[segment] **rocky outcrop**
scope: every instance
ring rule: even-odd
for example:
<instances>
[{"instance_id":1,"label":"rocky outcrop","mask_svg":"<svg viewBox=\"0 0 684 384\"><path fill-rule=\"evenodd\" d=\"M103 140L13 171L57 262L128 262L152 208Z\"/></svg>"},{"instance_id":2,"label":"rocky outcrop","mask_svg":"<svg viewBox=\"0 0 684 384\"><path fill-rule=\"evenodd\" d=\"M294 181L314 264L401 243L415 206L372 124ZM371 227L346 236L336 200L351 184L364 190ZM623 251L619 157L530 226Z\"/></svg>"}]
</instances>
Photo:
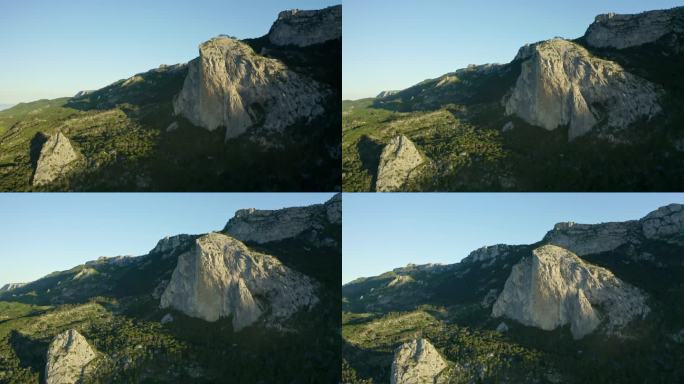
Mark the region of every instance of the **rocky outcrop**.
<instances>
[{"instance_id":1,"label":"rocky outcrop","mask_svg":"<svg viewBox=\"0 0 684 384\"><path fill-rule=\"evenodd\" d=\"M292 238L309 231L322 232L330 224L341 225L341 195L337 194L324 204L318 204L305 207L295 207L273 210L242 209L236 212L234 217L229 220L223 231L236 239L247 242L264 243Z\"/></svg>"},{"instance_id":2,"label":"rocky outcrop","mask_svg":"<svg viewBox=\"0 0 684 384\"><path fill-rule=\"evenodd\" d=\"M684 7L678 7L668 10L658 10L645 12L638 14L618 14L610 13L597 16L584 35L586 42L591 46L599 48L613 48L622 49L653 42L670 33L684 33Z\"/></svg>"},{"instance_id":3,"label":"rocky outcrop","mask_svg":"<svg viewBox=\"0 0 684 384\"><path fill-rule=\"evenodd\" d=\"M540 328L544 330L552 330L560 326L569 325L574 338L579 339L594 331L604 319L608 331L616 331L634 319L645 315L650 311L646 303L646 297L641 291L617 278L608 270L587 263L568 250L552 245L545 245L534 250L531 256L525 257L514 267L492 309L492 316L497 317L504 316L518 321L523 324Z\"/></svg>"},{"instance_id":4,"label":"rocky outcrop","mask_svg":"<svg viewBox=\"0 0 684 384\"><path fill-rule=\"evenodd\" d=\"M427 339L420 338L403 344L395 350L391 371L391 384L427 384L446 383L448 379L443 373L448 367L447 363L431 343Z\"/></svg>"},{"instance_id":5,"label":"rocky outcrop","mask_svg":"<svg viewBox=\"0 0 684 384\"><path fill-rule=\"evenodd\" d=\"M581 256L611 251L628 244L638 244L646 239L655 240L662 240L672 242L681 242L684 235L684 205L678 204L670 204L653 211L641 219L622 222L612 222L596 224L579 224L572 222L557 223L545 236L542 242L561 246Z\"/></svg>"},{"instance_id":6,"label":"rocky outcrop","mask_svg":"<svg viewBox=\"0 0 684 384\"><path fill-rule=\"evenodd\" d=\"M376 97L377 98L383 98L387 97L392 96L402 91L399 90L387 90L379 93Z\"/></svg>"},{"instance_id":7,"label":"rocky outcrop","mask_svg":"<svg viewBox=\"0 0 684 384\"><path fill-rule=\"evenodd\" d=\"M157 245L149 253L161 253L167 255L172 254L174 250L182 246L186 245L196 237L185 234L181 234L179 235L171 236L167 236L162 239L158 241Z\"/></svg>"},{"instance_id":8,"label":"rocky outcrop","mask_svg":"<svg viewBox=\"0 0 684 384\"><path fill-rule=\"evenodd\" d=\"M272 26L268 35L269 40L272 44L281 46L292 45L303 47L325 42L330 40L341 39L342 25L342 6L338 5L319 10L300 10L296 9L280 12L276 21Z\"/></svg>"},{"instance_id":9,"label":"rocky outcrop","mask_svg":"<svg viewBox=\"0 0 684 384\"><path fill-rule=\"evenodd\" d=\"M649 239L672 240L681 239L684 235L684 206L680 204L670 204L650 213L640 220L641 228L645 237Z\"/></svg>"},{"instance_id":10,"label":"rocky outcrop","mask_svg":"<svg viewBox=\"0 0 684 384\"><path fill-rule=\"evenodd\" d=\"M68 138L60 132L57 133L48 138L43 144L40 151L32 181L32 186L42 186L50 183L68 173L71 169L74 162L78 159L78 155L72 146Z\"/></svg>"},{"instance_id":11,"label":"rocky outcrop","mask_svg":"<svg viewBox=\"0 0 684 384\"><path fill-rule=\"evenodd\" d=\"M472 252L461 261L465 264L474 263L478 263L483 267L488 267L498 260L505 258L514 250L518 248L518 246L502 244L495 244L497 245L484 246Z\"/></svg>"},{"instance_id":12,"label":"rocky outcrop","mask_svg":"<svg viewBox=\"0 0 684 384\"><path fill-rule=\"evenodd\" d=\"M237 137L253 127L260 127L271 132L279 132L296 122L301 121L307 122L325 111L321 105L327 92L315 81L291 71L280 61L258 55L245 43L226 37L218 37L199 45L200 57L188 63L188 73L181 91L175 98L173 102L175 114L184 116L192 123L212 131L220 127L226 127L226 139Z\"/></svg>"},{"instance_id":13,"label":"rocky outcrop","mask_svg":"<svg viewBox=\"0 0 684 384\"><path fill-rule=\"evenodd\" d=\"M253 251L238 240L223 234L211 233L197 239L192 249L180 255L171 279L161 298L161 308L173 308L191 316L213 322L221 318L231 317L234 330L238 331L262 319L269 325L288 318L299 310L310 308L318 302L314 281L304 275L285 266L277 259L271 256Z\"/></svg>"},{"instance_id":14,"label":"rocky outcrop","mask_svg":"<svg viewBox=\"0 0 684 384\"><path fill-rule=\"evenodd\" d=\"M27 283L8 283L1 287L0 288L0 293L3 293L11 291L15 289L23 287Z\"/></svg>"},{"instance_id":15,"label":"rocky outcrop","mask_svg":"<svg viewBox=\"0 0 684 384\"><path fill-rule=\"evenodd\" d=\"M661 111L658 99L660 92L656 85L629 73L616 63L594 57L584 48L577 44L560 38L522 47L515 59L522 61L521 72L512 91L503 99L506 115L516 115L530 124L553 130L561 126L569 126L569 140L582 136L599 125L614 128L623 128L640 119L649 119Z\"/></svg>"},{"instance_id":16,"label":"rocky outcrop","mask_svg":"<svg viewBox=\"0 0 684 384\"><path fill-rule=\"evenodd\" d=\"M45 384L73 384L78 382L83 379L85 367L96 358L96 353L90 346L87 341L80 333L72 329L59 334L53 339L48 348L47 357L47 362L45 370Z\"/></svg>"},{"instance_id":17,"label":"rocky outcrop","mask_svg":"<svg viewBox=\"0 0 684 384\"><path fill-rule=\"evenodd\" d=\"M579 224L572 222L564 222L556 224L553 229L546 234L543 240L546 243L556 245L567 249L580 256L604 252L611 251L625 244L638 242L641 230L638 221L629 221L625 222L613 222L597 224Z\"/></svg>"},{"instance_id":18,"label":"rocky outcrop","mask_svg":"<svg viewBox=\"0 0 684 384\"><path fill-rule=\"evenodd\" d=\"M412 141L402 134L393 138L383 149L380 158L377 175L376 186L376 191L381 192L385 192L396 191L406 184L406 182L417 175L416 169L426 161Z\"/></svg>"}]
</instances>

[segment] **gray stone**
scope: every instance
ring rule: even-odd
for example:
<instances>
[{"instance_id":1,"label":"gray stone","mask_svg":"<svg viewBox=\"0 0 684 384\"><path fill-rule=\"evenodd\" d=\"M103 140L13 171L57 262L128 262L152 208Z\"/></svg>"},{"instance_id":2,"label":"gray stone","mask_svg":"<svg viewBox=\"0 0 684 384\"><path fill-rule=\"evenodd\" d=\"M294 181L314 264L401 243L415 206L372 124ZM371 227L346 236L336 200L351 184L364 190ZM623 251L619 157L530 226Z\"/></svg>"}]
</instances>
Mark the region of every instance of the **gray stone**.
<instances>
[{"instance_id":1,"label":"gray stone","mask_svg":"<svg viewBox=\"0 0 684 384\"><path fill-rule=\"evenodd\" d=\"M71 169L74 162L78 159L78 155L72 146L68 138L58 131L57 133L48 138L41 148L35 171L33 176L32 185L37 186L42 186L51 183L55 180L67 174Z\"/></svg>"},{"instance_id":2,"label":"gray stone","mask_svg":"<svg viewBox=\"0 0 684 384\"><path fill-rule=\"evenodd\" d=\"M552 330L560 326L569 325L574 338L579 339L596 330L604 318L607 331L615 332L634 319L645 316L650 310L646 303L646 296L638 289L617 278L609 270L589 264L568 250L552 245L545 245L534 250L530 256L524 258L514 266L502 292L494 304L492 311L492 317L505 316L526 325L537 327L544 330Z\"/></svg>"},{"instance_id":3,"label":"gray stone","mask_svg":"<svg viewBox=\"0 0 684 384\"><path fill-rule=\"evenodd\" d=\"M683 15L684 7L678 7L668 10L657 10L634 14L616 14L612 13L599 15L587 30L584 37L589 45L600 48L613 48L622 49L653 42L670 33L684 33Z\"/></svg>"},{"instance_id":4,"label":"gray stone","mask_svg":"<svg viewBox=\"0 0 684 384\"><path fill-rule=\"evenodd\" d=\"M391 370L391 378L390 382L393 384L426 384L447 383L447 378L442 373L448 368L448 364L442 357L433 345L427 339L421 338L403 344L394 350L394 357Z\"/></svg>"},{"instance_id":5,"label":"gray stone","mask_svg":"<svg viewBox=\"0 0 684 384\"><path fill-rule=\"evenodd\" d=\"M561 126L569 126L569 141L581 136L592 130L600 123L615 129L625 128L639 119L649 119L662 111L658 101L661 91L656 85L629 73L616 63L594 57L586 49L575 43L561 39L554 39L521 48L516 58L523 61L521 72L511 93L505 97L503 101L507 115L516 115L530 124L553 130Z\"/></svg>"},{"instance_id":6,"label":"gray stone","mask_svg":"<svg viewBox=\"0 0 684 384\"><path fill-rule=\"evenodd\" d=\"M342 6L338 5L318 10L300 10L296 9L280 12L276 21L272 26L269 32L268 37L271 43L282 46L291 45L302 47L313 45L336 39L341 39L342 25Z\"/></svg>"},{"instance_id":7,"label":"gray stone","mask_svg":"<svg viewBox=\"0 0 684 384\"><path fill-rule=\"evenodd\" d=\"M317 204L305 207L293 207L276 210L241 209L236 212L234 217L229 220L223 231L233 237L242 241L250 242L263 243L282 240L295 237L307 231L323 231L328 224L341 224L342 213L341 208L342 204L341 195L338 194L323 204Z\"/></svg>"},{"instance_id":8,"label":"gray stone","mask_svg":"<svg viewBox=\"0 0 684 384\"><path fill-rule=\"evenodd\" d=\"M56 335L48 347L47 358L47 362L45 370L45 384L73 384L83 379L84 373L87 365L96 358L96 353L90 346L85 338L75 330L71 329Z\"/></svg>"},{"instance_id":9,"label":"gray stone","mask_svg":"<svg viewBox=\"0 0 684 384\"><path fill-rule=\"evenodd\" d=\"M193 317L212 322L225 317L232 317L233 330L238 331L263 319L266 325L275 325L300 310L313 307L319 300L315 294L316 284L312 279L283 265L279 260L272 256L252 251L238 240L223 234L211 233L197 239L193 248L180 255L171 279L161 298L161 308L173 308Z\"/></svg>"},{"instance_id":10,"label":"gray stone","mask_svg":"<svg viewBox=\"0 0 684 384\"><path fill-rule=\"evenodd\" d=\"M278 60L257 55L248 44L226 37L218 37L199 45L200 57L188 63L188 73L181 91L173 100L174 114L184 116L192 123L212 131L220 127L226 127L226 140L241 135L249 129L259 127L267 132L279 132L298 121L309 121L325 112L322 104L329 91L313 80L290 70Z\"/></svg>"},{"instance_id":11,"label":"gray stone","mask_svg":"<svg viewBox=\"0 0 684 384\"><path fill-rule=\"evenodd\" d=\"M376 192L389 192L398 190L408 182L412 178L417 176L417 168L425 162L423 155L418 150L414 143L404 135L398 135L391 140L383 149L380 158L377 175L376 188Z\"/></svg>"}]
</instances>

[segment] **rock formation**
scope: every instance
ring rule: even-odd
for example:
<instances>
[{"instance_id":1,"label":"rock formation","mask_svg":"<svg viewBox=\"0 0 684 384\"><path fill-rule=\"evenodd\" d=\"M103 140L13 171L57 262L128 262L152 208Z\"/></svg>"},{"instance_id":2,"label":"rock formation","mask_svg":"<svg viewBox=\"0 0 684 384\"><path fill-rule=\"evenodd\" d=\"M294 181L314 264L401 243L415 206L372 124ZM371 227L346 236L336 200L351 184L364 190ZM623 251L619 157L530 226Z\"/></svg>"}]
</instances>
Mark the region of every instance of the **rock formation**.
<instances>
[{"instance_id":1,"label":"rock formation","mask_svg":"<svg viewBox=\"0 0 684 384\"><path fill-rule=\"evenodd\" d=\"M27 283L8 283L1 287L0 288L0 293L3 293L11 291L15 289L23 287Z\"/></svg>"},{"instance_id":2,"label":"rock formation","mask_svg":"<svg viewBox=\"0 0 684 384\"><path fill-rule=\"evenodd\" d=\"M617 248L626 244L637 244L647 239L656 239L674 242L681 242L684 235L684 206L680 204L671 204L653 211L641 219L622 222L613 222L597 224L579 224L572 222L565 222L556 224L553 230L548 232L542 242L561 246L581 256L615 250Z\"/></svg>"},{"instance_id":3,"label":"rock formation","mask_svg":"<svg viewBox=\"0 0 684 384\"><path fill-rule=\"evenodd\" d=\"M515 265L492 309L492 316L496 317L505 316L526 325L533 326L546 330L552 330L560 326L569 325L574 338L579 339L594 331L605 318L608 331L614 331L636 318L646 315L649 311L644 294L638 289L620 280L607 270L587 263L568 250L552 245L545 245L534 250L531 256L523 258L519 263Z\"/></svg>"},{"instance_id":4,"label":"rock formation","mask_svg":"<svg viewBox=\"0 0 684 384\"><path fill-rule=\"evenodd\" d=\"M428 384L445 383L448 379L440 374L448 367L447 363L431 343L427 339L420 338L403 344L395 350L391 371L391 384Z\"/></svg>"},{"instance_id":5,"label":"rock formation","mask_svg":"<svg viewBox=\"0 0 684 384\"><path fill-rule=\"evenodd\" d=\"M622 49L653 42L670 33L684 33L684 7L678 7L668 10L660 10L644 12L639 14L631 14L623 15L611 13L597 16L586 32L584 37L588 45L599 48L613 48Z\"/></svg>"},{"instance_id":6,"label":"rock formation","mask_svg":"<svg viewBox=\"0 0 684 384\"><path fill-rule=\"evenodd\" d=\"M404 135L399 135L392 139L383 149L380 158L377 175L376 188L376 192L385 192L396 191L406 184L411 178L416 176L416 169L426 161L413 142Z\"/></svg>"},{"instance_id":7,"label":"rock formation","mask_svg":"<svg viewBox=\"0 0 684 384\"><path fill-rule=\"evenodd\" d=\"M47 357L47 362L45 370L45 384L72 384L78 382L83 378L84 370L89 363L96 358L96 352L91 348L87 341L80 333L72 329L59 334L53 339L48 348Z\"/></svg>"},{"instance_id":8,"label":"rock formation","mask_svg":"<svg viewBox=\"0 0 684 384\"><path fill-rule=\"evenodd\" d=\"M319 10L300 10L296 9L280 12L276 21L272 26L268 36L271 43L279 46L292 45L303 47L325 42L330 40L341 39L342 25L342 6L338 5Z\"/></svg>"},{"instance_id":9,"label":"rock formation","mask_svg":"<svg viewBox=\"0 0 684 384\"><path fill-rule=\"evenodd\" d=\"M640 220L641 228L645 237L649 239L661 239L670 240L674 236L676 240L680 240L684 235L684 206L680 204L670 204L650 213Z\"/></svg>"},{"instance_id":10,"label":"rock formation","mask_svg":"<svg viewBox=\"0 0 684 384\"><path fill-rule=\"evenodd\" d=\"M514 87L509 95L504 98L506 115L516 115L529 123L552 131L560 126L569 126L569 139L571 140L585 134L598 125L616 128L623 128L640 119L649 119L661 111L659 103L659 89L653 84L625 71L616 63L594 57L584 48L577 44L560 38L522 47L515 59L522 61L522 69Z\"/></svg>"},{"instance_id":11,"label":"rock formation","mask_svg":"<svg viewBox=\"0 0 684 384\"><path fill-rule=\"evenodd\" d=\"M377 98L382 98L392 96L402 91L398 90L387 90L379 93L376 97Z\"/></svg>"},{"instance_id":12,"label":"rock formation","mask_svg":"<svg viewBox=\"0 0 684 384\"><path fill-rule=\"evenodd\" d=\"M192 123L212 131L220 127L226 127L226 139L237 137L252 127L259 126L266 130L278 132L298 121L309 121L324 112L322 105L326 92L317 82L291 71L280 61L258 55L245 43L226 37L218 37L199 45L200 57L188 63L188 73L181 91L173 101L175 115L183 115Z\"/></svg>"},{"instance_id":13,"label":"rock formation","mask_svg":"<svg viewBox=\"0 0 684 384\"><path fill-rule=\"evenodd\" d=\"M212 322L224 317L231 317L234 330L238 331L263 318L269 323L286 319L299 310L309 308L317 303L318 299L315 293L315 283L308 277L283 265L279 260L271 256L252 251L241 242L223 234L211 233L197 239L192 249L180 255L171 279L161 298L161 308L173 308L193 317L200 318Z\"/></svg>"},{"instance_id":14,"label":"rock formation","mask_svg":"<svg viewBox=\"0 0 684 384\"><path fill-rule=\"evenodd\" d=\"M580 224L572 222L564 222L556 224L553 229L546 234L543 241L546 243L556 245L567 249L580 256L602 252L611 251L627 243L633 242L637 242L640 234L640 227L637 221L629 221L625 222L613 222L597 224Z\"/></svg>"},{"instance_id":15,"label":"rock formation","mask_svg":"<svg viewBox=\"0 0 684 384\"><path fill-rule=\"evenodd\" d=\"M229 220L223 231L236 239L247 242L266 243L295 237L307 231L314 231L321 232L330 224L341 224L341 195L337 194L324 204L318 204L305 207L294 207L275 210L267 210L245 209L237 211L234 217Z\"/></svg>"},{"instance_id":16,"label":"rock formation","mask_svg":"<svg viewBox=\"0 0 684 384\"><path fill-rule=\"evenodd\" d=\"M181 246L186 244L194 239L196 237L191 235L183 234L172 236L167 236L162 239L158 241L157 245L149 253L161 253L168 254L172 251Z\"/></svg>"},{"instance_id":17,"label":"rock formation","mask_svg":"<svg viewBox=\"0 0 684 384\"><path fill-rule=\"evenodd\" d=\"M50 183L69 172L71 169L73 162L77 160L78 156L67 137L60 132L58 132L47 139L41 148L33 178L32 185L37 186L45 185Z\"/></svg>"}]
</instances>

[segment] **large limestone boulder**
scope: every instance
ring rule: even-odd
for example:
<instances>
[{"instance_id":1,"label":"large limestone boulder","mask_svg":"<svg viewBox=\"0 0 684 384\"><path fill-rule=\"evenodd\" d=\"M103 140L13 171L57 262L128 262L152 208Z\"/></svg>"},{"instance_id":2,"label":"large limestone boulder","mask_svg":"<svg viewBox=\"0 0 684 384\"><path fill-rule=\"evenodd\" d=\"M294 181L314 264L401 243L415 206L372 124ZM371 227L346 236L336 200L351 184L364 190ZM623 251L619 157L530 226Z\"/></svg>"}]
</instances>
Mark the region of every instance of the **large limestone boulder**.
<instances>
[{"instance_id":1,"label":"large limestone boulder","mask_svg":"<svg viewBox=\"0 0 684 384\"><path fill-rule=\"evenodd\" d=\"M325 42L330 40L341 39L342 25L342 6L338 5L319 10L300 10L296 9L280 12L276 21L272 26L268 36L271 43L280 46L292 45L303 47Z\"/></svg>"},{"instance_id":2,"label":"large limestone boulder","mask_svg":"<svg viewBox=\"0 0 684 384\"><path fill-rule=\"evenodd\" d=\"M41 148L32 182L33 186L40 186L48 184L60 177L68 173L71 169L74 162L78 159L78 155L72 146L68 138L59 131L46 140Z\"/></svg>"},{"instance_id":3,"label":"large limestone boulder","mask_svg":"<svg viewBox=\"0 0 684 384\"><path fill-rule=\"evenodd\" d=\"M403 344L395 350L391 371L391 384L426 384L447 383L447 378L442 374L449 366L432 344L427 339L419 338Z\"/></svg>"},{"instance_id":4,"label":"large limestone boulder","mask_svg":"<svg viewBox=\"0 0 684 384\"><path fill-rule=\"evenodd\" d=\"M412 177L416 177L416 169L426 161L413 142L404 135L400 135L393 138L383 149L380 158L377 175L376 186L376 191L381 192L385 192L396 191L408 182Z\"/></svg>"},{"instance_id":5,"label":"large limestone boulder","mask_svg":"<svg viewBox=\"0 0 684 384\"><path fill-rule=\"evenodd\" d=\"M607 331L616 331L634 319L646 315L650 310L646 303L646 297L641 291L617 278L608 270L587 263L568 250L552 245L545 245L534 250L531 256L523 258L519 263L515 265L492 309L492 316L497 317L504 316L518 321L523 324L540 328L544 330L552 330L560 326L569 325L574 338L579 339L592 332L605 320Z\"/></svg>"},{"instance_id":6,"label":"large limestone boulder","mask_svg":"<svg viewBox=\"0 0 684 384\"><path fill-rule=\"evenodd\" d=\"M226 140L240 135L252 127L259 126L268 131L278 132L298 121L309 121L324 112L322 104L326 90L315 81L291 71L280 61L258 55L245 43L226 37L218 37L199 45L200 57L188 63L188 73L181 91L173 101L175 114L183 116L196 125L213 131L219 127L226 127Z\"/></svg>"},{"instance_id":7,"label":"large limestone boulder","mask_svg":"<svg viewBox=\"0 0 684 384\"><path fill-rule=\"evenodd\" d=\"M584 36L587 43L591 46L599 48L613 48L622 49L653 42L670 33L676 32L680 33L684 32L684 7L679 7L668 10L658 10L645 12L638 14L616 14L612 13L599 15L589 27Z\"/></svg>"},{"instance_id":8,"label":"large limestone boulder","mask_svg":"<svg viewBox=\"0 0 684 384\"><path fill-rule=\"evenodd\" d=\"M171 279L161 298L161 308L173 308L190 316L213 322L220 318L231 317L234 330L238 331L264 317L268 325L288 318L297 311L311 307L318 302L314 281L304 275L285 266L277 259L271 256L253 251L238 240L223 234L211 233L198 238L191 250L180 255Z\"/></svg>"},{"instance_id":9,"label":"large limestone boulder","mask_svg":"<svg viewBox=\"0 0 684 384\"><path fill-rule=\"evenodd\" d=\"M49 345L47 355L47 362L45 370L45 380L46 384L73 384L78 382L83 378L85 369L88 364L96 358L96 353L90 346L87 341L80 333L75 330L71 329L57 335Z\"/></svg>"},{"instance_id":10,"label":"large limestone boulder","mask_svg":"<svg viewBox=\"0 0 684 384\"><path fill-rule=\"evenodd\" d=\"M242 241L249 242L264 243L282 240L295 237L307 231L314 231L321 232L330 224L341 224L342 213L341 208L341 195L337 194L324 204L319 204L303 207L293 207L276 210L266 210L248 209L238 210L233 218L229 220L223 231L233 237Z\"/></svg>"},{"instance_id":11,"label":"large limestone boulder","mask_svg":"<svg viewBox=\"0 0 684 384\"><path fill-rule=\"evenodd\" d=\"M503 99L506 115L516 115L530 124L553 130L561 126L569 126L569 139L571 140L587 133L600 124L613 128L623 128L640 119L648 119L660 112L661 108L658 102L659 90L656 85L629 73L616 63L594 57L584 48L577 44L561 39L554 39L521 48L516 59L522 61L521 72L512 91Z\"/></svg>"}]
</instances>

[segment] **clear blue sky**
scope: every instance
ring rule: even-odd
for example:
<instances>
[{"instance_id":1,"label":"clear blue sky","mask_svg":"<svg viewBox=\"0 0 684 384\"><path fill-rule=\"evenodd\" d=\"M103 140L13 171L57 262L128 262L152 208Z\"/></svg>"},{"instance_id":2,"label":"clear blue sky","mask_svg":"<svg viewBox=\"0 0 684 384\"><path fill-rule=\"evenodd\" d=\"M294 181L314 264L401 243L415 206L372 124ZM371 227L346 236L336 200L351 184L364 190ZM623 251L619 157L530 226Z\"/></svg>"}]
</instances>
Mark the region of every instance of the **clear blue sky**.
<instances>
[{"instance_id":1,"label":"clear blue sky","mask_svg":"<svg viewBox=\"0 0 684 384\"><path fill-rule=\"evenodd\" d=\"M266 34L280 11L293 8L316 9L340 3L340 0L192 0L1 0L0 7L0 103L14 103L67 96L71 96L80 90L97 89L120 79L166 64L186 62L197 56L197 48L200 43L222 33L242 38L260 37Z\"/></svg>"},{"instance_id":2,"label":"clear blue sky","mask_svg":"<svg viewBox=\"0 0 684 384\"><path fill-rule=\"evenodd\" d=\"M661 206L671 203L684 203L684 194L520 194L452 193L374 194L344 193L343 201L343 284L359 277L374 276L409 263L423 264L430 263L448 264L457 262L474 250L482 246L500 243L511 244L528 244L541 240L546 232L552 229L554 224L563 221L574 221L580 223L593 223L638 219Z\"/></svg>"},{"instance_id":3,"label":"clear blue sky","mask_svg":"<svg viewBox=\"0 0 684 384\"><path fill-rule=\"evenodd\" d=\"M612 12L621 13L634 13L654 9L663 9L684 4L682 0L517 0L424 0L420 1L374 0L345 0L344 5L343 32L343 97L348 100L374 96L382 90L403 89L428 78L434 78L468 65L495 62L505 63L511 61L522 44L558 37L573 38L582 36L597 14Z\"/></svg>"},{"instance_id":4,"label":"clear blue sky","mask_svg":"<svg viewBox=\"0 0 684 384\"><path fill-rule=\"evenodd\" d=\"M174 194L121 194L79 193L19 194L2 193L0 197L0 234L0 286L10 282L29 282L56 270L65 270L101 256L136 255L147 254L163 236L185 233L198 234L222 229L237 209L247 208L273 209L322 203L332 197L333 193L317 193L297 194L293 193L209 194L192 193Z\"/></svg>"}]
</instances>

